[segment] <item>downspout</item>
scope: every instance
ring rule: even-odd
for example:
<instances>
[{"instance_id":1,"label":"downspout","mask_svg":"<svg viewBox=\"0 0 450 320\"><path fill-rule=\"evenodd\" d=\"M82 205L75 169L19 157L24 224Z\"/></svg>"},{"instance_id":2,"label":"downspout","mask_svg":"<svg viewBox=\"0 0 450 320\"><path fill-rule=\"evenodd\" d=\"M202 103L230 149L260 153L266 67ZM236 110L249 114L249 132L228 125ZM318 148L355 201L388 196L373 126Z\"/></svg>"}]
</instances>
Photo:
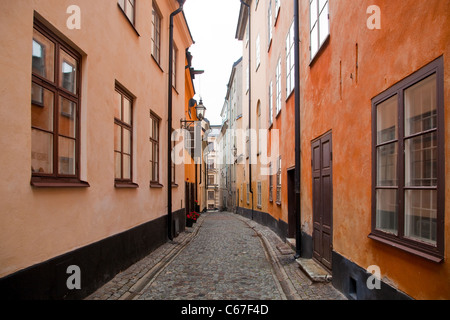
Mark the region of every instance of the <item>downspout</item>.
<instances>
[{"instance_id":1,"label":"downspout","mask_svg":"<svg viewBox=\"0 0 450 320\"><path fill-rule=\"evenodd\" d=\"M301 205L300 201L301 189L301 122L300 115L301 117L300 108L300 48L299 25L299 0L294 0L294 41L295 75L295 195L296 230L296 252L295 257L296 259L300 258L302 254L301 245Z\"/></svg>"},{"instance_id":2,"label":"downspout","mask_svg":"<svg viewBox=\"0 0 450 320\"><path fill-rule=\"evenodd\" d=\"M173 240L173 233L172 226L173 222L172 203L172 152L171 148L172 144L172 110L173 98L172 93L173 81L172 77L173 71L173 32L174 24L173 20L176 15L183 11L183 5L186 0L178 0L179 8L170 15L169 47L169 52L168 93L168 117L167 140L167 151L168 161L167 172L168 170L167 179L168 207L168 236L169 240Z\"/></svg>"},{"instance_id":3,"label":"downspout","mask_svg":"<svg viewBox=\"0 0 450 320\"><path fill-rule=\"evenodd\" d=\"M252 101L251 96L252 91L251 89L252 85L251 80L251 72L252 74L251 65L251 42L252 44L251 37L251 10L250 5L241 0L241 4L242 4L248 8L248 13L249 35L249 43L248 48L249 54L248 52L249 58L249 71L248 75L249 79L249 107L248 105L249 110L248 115L249 113L249 130L248 128L249 139L252 137L251 132L251 104ZM252 221L254 218L254 198L252 186L252 152L251 141L249 141L249 178L250 192L252 196Z\"/></svg>"}]
</instances>

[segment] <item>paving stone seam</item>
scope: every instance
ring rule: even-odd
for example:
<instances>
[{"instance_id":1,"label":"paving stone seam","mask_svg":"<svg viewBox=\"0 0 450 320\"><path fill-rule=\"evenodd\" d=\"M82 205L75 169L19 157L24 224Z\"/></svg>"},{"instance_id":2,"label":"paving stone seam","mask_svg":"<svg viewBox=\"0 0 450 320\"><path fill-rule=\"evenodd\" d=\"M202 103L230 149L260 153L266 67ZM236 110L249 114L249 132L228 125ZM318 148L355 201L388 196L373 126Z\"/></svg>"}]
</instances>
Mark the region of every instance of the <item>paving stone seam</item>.
<instances>
[{"instance_id":1,"label":"paving stone seam","mask_svg":"<svg viewBox=\"0 0 450 320\"><path fill-rule=\"evenodd\" d=\"M174 259L195 239L199 232L205 218L199 220L199 225L195 229L190 236L186 237L180 244L176 246L160 261L155 265L134 285L123 295L118 300L134 300L138 299L141 294L155 281L160 273L171 264Z\"/></svg>"}]
</instances>

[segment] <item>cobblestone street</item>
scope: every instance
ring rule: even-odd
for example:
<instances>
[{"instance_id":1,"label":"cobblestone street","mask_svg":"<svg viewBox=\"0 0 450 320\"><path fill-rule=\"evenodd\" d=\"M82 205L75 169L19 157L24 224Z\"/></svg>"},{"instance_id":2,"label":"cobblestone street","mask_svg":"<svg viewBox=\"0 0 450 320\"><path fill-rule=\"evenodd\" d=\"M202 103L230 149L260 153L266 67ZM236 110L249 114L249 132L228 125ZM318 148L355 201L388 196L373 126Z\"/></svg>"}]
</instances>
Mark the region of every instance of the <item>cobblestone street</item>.
<instances>
[{"instance_id":1,"label":"cobblestone street","mask_svg":"<svg viewBox=\"0 0 450 320\"><path fill-rule=\"evenodd\" d=\"M294 251L287 247L274 232L250 220L231 213L215 212L203 214L193 228L189 228L173 241L165 244L145 258L118 275L111 281L87 298L87 300L238 300L341 300L345 297L332 287L331 283L313 283L300 269L293 257Z\"/></svg>"}]
</instances>

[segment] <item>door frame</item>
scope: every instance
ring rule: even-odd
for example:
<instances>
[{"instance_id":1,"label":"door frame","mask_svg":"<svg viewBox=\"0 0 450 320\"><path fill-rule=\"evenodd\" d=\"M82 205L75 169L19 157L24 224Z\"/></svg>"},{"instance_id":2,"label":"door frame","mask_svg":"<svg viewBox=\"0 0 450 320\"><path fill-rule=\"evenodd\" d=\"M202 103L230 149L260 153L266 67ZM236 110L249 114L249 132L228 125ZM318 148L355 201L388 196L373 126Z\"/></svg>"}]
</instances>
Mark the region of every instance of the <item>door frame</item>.
<instances>
[{"instance_id":1,"label":"door frame","mask_svg":"<svg viewBox=\"0 0 450 320\"><path fill-rule=\"evenodd\" d=\"M312 254L313 252L313 259L319 263L329 271L333 270L332 269L333 235L334 234L333 225L334 216L333 211L333 152L332 133L332 129L324 134L318 137L311 141L311 164L312 186L312 215L313 233L312 237L313 243ZM314 201L315 203L314 182L315 175L314 170L314 146L315 148L318 142L320 146L320 177L322 177L323 164L322 147L322 141L329 141L330 147L330 162L329 171L331 183L330 198L330 230L329 234L330 238L330 258L329 265L323 262L324 258L322 253L318 260L315 248L316 231L315 222L315 212ZM321 236L322 238L324 224L321 222ZM323 185L321 181L321 188L320 192L322 196L323 196ZM320 200L322 206L324 202L322 197ZM323 246L323 243L320 244Z\"/></svg>"}]
</instances>

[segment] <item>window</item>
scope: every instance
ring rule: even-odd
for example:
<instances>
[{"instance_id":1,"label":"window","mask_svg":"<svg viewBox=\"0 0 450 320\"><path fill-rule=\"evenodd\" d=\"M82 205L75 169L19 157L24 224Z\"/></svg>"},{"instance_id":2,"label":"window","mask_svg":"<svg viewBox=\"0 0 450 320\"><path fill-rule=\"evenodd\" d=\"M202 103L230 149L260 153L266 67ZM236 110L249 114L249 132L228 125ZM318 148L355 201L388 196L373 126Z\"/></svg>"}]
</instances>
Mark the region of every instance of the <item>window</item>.
<instances>
[{"instance_id":1,"label":"window","mask_svg":"<svg viewBox=\"0 0 450 320\"><path fill-rule=\"evenodd\" d=\"M173 47L173 58L172 65L173 63L172 78L172 84L173 88L177 89L177 81L176 83L177 75L176 77L177 71L177 65L176 60L177 62L177 57L178 51L175 45Z\"/></svg>"},{"instance_id":2,"label":"window","mask_svg":"<svg viewBox=\"0 0 450 320\"><path fill-rule=\"evenodd\" d=\"M261 106L260 101L258 101L257 108L257 126L256 130L257 138L257 155L259 156L262 152L262 145L261 141L262 137L261 132L262 127L261 126Z\"/></svg>"},{"instance_id":3,"label":"window","mask_svg":"<svg viewBox=\"0 0 450 320\"><path fill-rule=\"evenodd\" d=\"M329 0L310 0L310 42L311 60L315 57L319 50L329 35Z\"/></svg>"},{"instance_id":4,"label":"window","mask_svg":"<svg viewBox=\"0 0 450 320\"><path fill-rule=\"evenodd\" d=\"M121 183L131 183L132 179L132 165L133 161L132 152L132 142L133 132L132 115L133 99L125 90L116 85L115 98L114 132L115 174L116 186Z\"/></svg>"},{"instance_id":5,"label":"window","mask_svg":"<svg viewBox=\"0 0 450 320\"><path fill-rule=\"evenodd\" d=\"M215 200L215 192L213 191L208 191L208 200Z\"/></svg>"},{"instance_id":6,"label":"window","mask_svg":"<svg viewBox=\"0 0 450 320\"><path fill-rule=\"evenodd\" d=\"M268 101L269 109L269 116L268 114L269 120L269 127L272 125L273 121L273 85L272 81L270 81L269 88L268 93L269 91L269 103Z\"/></svg>"},{"instance_id":7,"label":"window","mask_svg":"<svg viewBox=\"0 0 450 320\"><path fill-rule=\"evenodd\" d=\"M36 21L33 32L32 49L32 79L31 102L31 167L32 177L31 182L33 186L47 186L52 183L63 183L84 186L80 179L79 161L80 147L80 83L81 56L40 23Z\"/></svg>"},{"instance_id":8,"label":"window","mask_svg":"<svg viewBox=\"0 0 450 320\"><path fill-rule=\"evenodd\" d=\"M247 204L250 204L250 184L247 184Z\"/></svg>"},{"instance_id":9,"label":"window","mask_svg":"<svg viewBox=\"0 0 450 320\"><path fill-rule=\"evenodd\" d=\"M263 183L259 182L257 184L257 207L261 208L262 206L262 184Z\"/></svg>"},{"instance_id":10,"label":"window","mask_svg":"<svg viewBox=\"0 0 450 320\"><path fill-rule=\"evenodd\" d=\"M260 42L260 38L259 33L256 39L256 69L257 71L259 67L261 62L261 57Z\"/></svg>"},{"instance_id":11,"label":"window","mask_svg":"<svg viewBox=\"0 0 450 320\"><path fill-rule=\"evenodd\" d=\"M280 9L281 4L281 0L275 0L275 22L278 18L278 17Z\"/></svg>"},{"instance_id":12,"label":"window","mask_svg":"<svg viewBox=\"0 0 450 320\"><path fill-rule=\"evenodd\" d=\"M120 7L133 26L135 25L135 0L118 0L119 7Z\"/></svg>"},{"instance_id":13,"label":"window","mask_svg":"<svg viewBox=\"0 0 450 320\"><path fill-rule=\"evenodd\" d=\"M273 176L272 167L272 163L270 163L269 166L269 201L272 202L273 202Z\"/></svg>"},{"instance_id":14,"label":"window","mask_svg":"<svg viewBox=\"0 0 450 320\"><path fill-rule=\"evenodd\" d=\"M208 178L208 183L209 185L213 185L215 184L214 175L209 175Z\"/></svg>"},{"instance_id":15,"label":"window","mask_svg":"<svg viewBox=\"0 0 450 320\"><path fill-rule=\"evenodd\" d=\"M250 85L250 72L249 67L247 64L246 71L246 92L248 93Z\"/></svg>"},{"instance_id":16,"label":"window","mask_svg":"<svg viewBox=\"0 0 450 320\"><path fill-rule=\"evenodd\" d=\"M269 47L272 40L273 34L273 23L272 6L272 2L271 0L269 1L268 12L268 39Z\"/></svg>"},{"instance_id":17,"label":"window","mask_svg":"<svg viewBox=\"0 0 450 320\"><path fill-rule=\"evenodd\" d=\"M158 64L160 64L160 60L161 54L160 55L161 37L161 16L158 9L153 1L152 16L152 35L151 39L152 43L152 51L151 53L153 57Z\"/></svg>"},{"instance_id":18,"label":"window","mask_svg":"<svg viewBox=\"0 0 450 320\"><path fill-rule=\"evenodd\" d=\"M175 156L174 154L172 159L171 166L171 182L172 186L176 187L177 186L176 181L176 165L174 160ZM171 145L172 143L172 153L176 152L175 151L176 143L177 139L177 133L172 127L172 137L173 139Z\"/></svg>"},{"instance_id":19,"label":"window","mask_svg":"<svg viewBox=\"0 0 450 320\"><path fill-rule=\"evenodd\" d=\"M160 149L159 151L160 131L160 118L154 114L155 113L150 112L150 139L149 137L150 145L150 184L159 184L160 180L159 171L159 157Z\"/></svg>"},{"instance_id":20,"label":"window","mask_svg":"<svg viewBox=\"0 0 450 320\"><path fill-rule=\"evenodd\" d=\"M281 109L281 57L278 61L276 71L276 111L277 111L276 115L278 115L280 113Z\"/></svg>"},{"instance_id":21,"label":"window","mask_svg":"<svg viewBox=\"0 0 450 320\"><path fill-rule=\"evenodd\" d=\"M443 258L444 218L444 133L443 117L444 113L443 96L443 59L440 58L373 99L373 152L374 156L373 177L373 203L372 232L371 237L388 243L395 243L397 247L413 252L419 252L432 260L438 261Z\"/></svg>"},{"instance_id":22,"label":"window","mask_svg":"<svg viewBox=\"0 0 450 320\"><path fill-rule=\"evenodd\" d=\"M295 85L295 57L294 48L295 50L294 43L294 23L292 23L287 36L286 41L286 92L288 97L294 89Z\"/></svg>"},{"instance_id":23,"label":"window","mask_svg":"<svg viewBox=\"0 0 450 320\"><path fill-rule=\"evenodd\" d=\"M277 161L277 166L276 185L277 185L276 188L277 188L276 193L276 202L277 204L281 204L281 165L281 156L280 156Z\"/></svg>"}]
</instances>

